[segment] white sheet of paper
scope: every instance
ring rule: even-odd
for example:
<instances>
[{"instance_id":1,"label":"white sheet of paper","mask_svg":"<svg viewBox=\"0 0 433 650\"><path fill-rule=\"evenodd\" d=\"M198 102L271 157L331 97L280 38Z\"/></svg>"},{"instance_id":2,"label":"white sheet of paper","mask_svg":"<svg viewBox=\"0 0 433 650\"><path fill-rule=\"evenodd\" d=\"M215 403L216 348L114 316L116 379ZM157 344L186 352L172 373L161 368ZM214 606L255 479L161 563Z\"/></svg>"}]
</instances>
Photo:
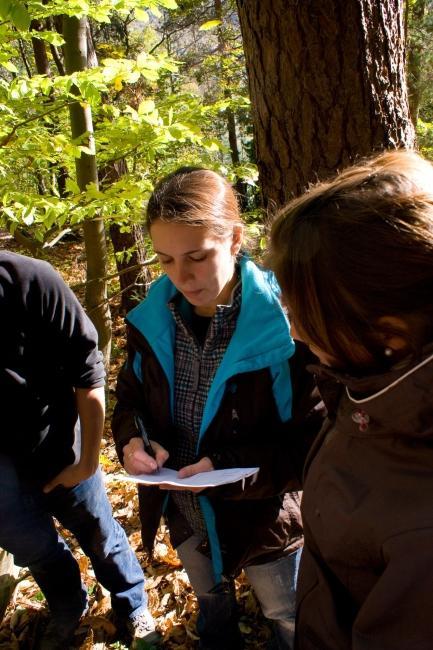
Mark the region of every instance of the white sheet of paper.
<instances>
[{"instance_id":1,"label":"white sheet of paper","mask_svg":"<svg viewBox=\"0 0 433 650\"><path fill-rule=\"evenodd\" d=\"M188 488L198 487L202 488L218 486L239 481L254 475L259 471L259 467L249 468L233 468L216 470L200 473L188 478L178 478L178 471L164 467L162 467L158 473L152 474L128 475L130 474L112 474L107 476L107 480L116 480L127 481L149 485L168 484L175 486L180 486Z\"/></svg>"}]
</instances>

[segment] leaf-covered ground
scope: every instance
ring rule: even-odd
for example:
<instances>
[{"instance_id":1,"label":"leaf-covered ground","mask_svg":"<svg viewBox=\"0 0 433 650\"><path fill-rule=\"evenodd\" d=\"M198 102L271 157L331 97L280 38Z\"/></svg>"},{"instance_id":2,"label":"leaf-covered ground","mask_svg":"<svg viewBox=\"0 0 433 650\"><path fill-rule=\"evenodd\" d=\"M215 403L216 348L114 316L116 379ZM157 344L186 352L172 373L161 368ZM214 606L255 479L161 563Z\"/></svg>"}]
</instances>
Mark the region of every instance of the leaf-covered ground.
<instances>
[{"instance_id":1,"label":"leaf-covered ground","mask_svg":"<svg viewBox=\"0 0 433 650\"><path fill-rule=\"evenodd\" d=\"M109 422L112 407L116 374L124 356L124 334L123 319L118 316L115 303L112 307L114 322L113 360L109 378L109 394L110 398L105 433L101 449L101 465L107 476L107 490L113 509L114 515L124 528L147 576L146 586L150 607L162 636L162 646L168 649L187 650L197 647L197 638L195 628L197 612L196 602L185 572L171 546L167 529L162 521L158 534L152 559L145 558L141 546L136 490L132 484L110 481L109 475L120 470L110 433ZM19 575L20 581L0 627L0 650L31 650L36 647L47 618L47 613L43 596L26 569L22 569ZM75 636L75 647L84 650L95 648L109 648L121 650L127 647L117 637L115 628L110 620L110 598L96 582L90 563L68 531L61 530L79 564L83 580L89 593L89 610ZM261 649L266 647L272 635L261 613L253 593L241 574L237 582L238 599L240 610L240 626L247 648ZM49 261L59 270L70 285L78 284L84 277L84 258L81 244L72 242L61 246L49 257ZM7 235L0 233L0 248L22 252Z\"/></svg>"}]
</instances>

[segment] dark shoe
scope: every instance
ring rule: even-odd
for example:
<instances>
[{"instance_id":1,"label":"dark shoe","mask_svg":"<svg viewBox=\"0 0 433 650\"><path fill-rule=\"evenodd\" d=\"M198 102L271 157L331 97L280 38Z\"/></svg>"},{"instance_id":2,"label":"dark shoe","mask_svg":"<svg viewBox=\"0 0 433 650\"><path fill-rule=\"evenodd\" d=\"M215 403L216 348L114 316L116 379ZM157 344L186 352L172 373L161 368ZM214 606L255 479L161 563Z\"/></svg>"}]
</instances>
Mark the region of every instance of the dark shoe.
<instances>
[{"instance_id":1,"label":"dark shoe","mask_svg":"<svg viewBox=\"0 0 433 650\"><path fill-rule=\"evenodd\" d=\"M231 582L225 582L218 585L208 592L198 597L199 611L197 622L197 632L200 638L199 647L200 650L241 650L244 646L243 640L238 625L238 610L235 593L234 584Z\"/></svg>"},{"instance_id":2,"label":"dark shoe","mask_svg":"<svg viewBox=\"0 0 433 650\"><path fill-rule=\"evenodd\" d=\"M79 620L67 623L56 621L55 619L51 619L40 638L38 646L38 650L68 650L73 641L74 633L78 626Z\"/></svg>"}]
</instances>

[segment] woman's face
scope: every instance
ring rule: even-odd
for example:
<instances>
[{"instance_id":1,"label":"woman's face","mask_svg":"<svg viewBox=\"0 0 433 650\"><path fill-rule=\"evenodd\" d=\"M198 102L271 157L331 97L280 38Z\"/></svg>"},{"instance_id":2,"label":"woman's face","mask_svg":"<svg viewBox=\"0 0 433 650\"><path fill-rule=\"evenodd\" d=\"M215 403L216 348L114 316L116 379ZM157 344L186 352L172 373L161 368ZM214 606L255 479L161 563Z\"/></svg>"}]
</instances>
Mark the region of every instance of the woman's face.
<instances>
[{"instance_id":1,"label":"woman's face","mask_svg":"<svg viewBox=\"0 0 433 650\"><path fill-rule=\"evenodd\" d=\"M242 228L235 223L233 233L224 238L216 238L210 230L203 226L195 226L174 222L167 222L157 219L152 225L150 231L154 249L159 259L161 266L175 286L195 308L196 313L206 316L214 315L217 304L227 304L235 282L234 273L234 260L241 247L242 237Z\"/></svg>"}]
</instances>

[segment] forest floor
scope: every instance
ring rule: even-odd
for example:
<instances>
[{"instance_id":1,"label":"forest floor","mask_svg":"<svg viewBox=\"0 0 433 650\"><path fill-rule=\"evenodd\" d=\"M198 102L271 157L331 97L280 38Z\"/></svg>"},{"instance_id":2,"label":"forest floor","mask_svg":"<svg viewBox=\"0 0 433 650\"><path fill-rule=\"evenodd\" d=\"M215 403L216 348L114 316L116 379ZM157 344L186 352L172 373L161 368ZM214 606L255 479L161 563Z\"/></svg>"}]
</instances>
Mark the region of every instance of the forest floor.
<instances>
[{"instance_id":1,"label":"forest floor","mask_svg":"<svg viewBox=\"0 0 433 650\"><path fill-rule=\"evenodd\" d=\"M110 418L114 402L114 394L117 372L124 358L125 338L123 319L119 314L119 305L114 301L111 305L113 321L113 337L112 360L108 382L109 400L105 431L100 454L100 464L106 476L107 492L116 518L126 531L131 545L140 561L147 578L146 588L149 600L149 605L162 637L162 647L168 650L189 650L197 647L198 638L195 629L197 614L196 602L186 574L175 552L171 546L167 529L162 521L157 536L153 556L150 560L144 556L141 543L136 490L133 484L110 481L110 475L120 470L110 430ZM19 572L17 586L12 600L0 625L0 650L31 650L37 647L38 641L47 619L47 612L44 597L26 568ZM84 617L75 637L75 649L85 650L106 648L120 650L127 648L116 636L116 630L110 620L110 597L97 583L89 561L68 531L60 529L78 562L89 597L89 614ZM240 614L239 625L245 641L245 648L257 650L265 649L270 642L271 631L262 615L254 595L242 573L236 583ZM58 245L47 259L63 276L71 287L84 280L85 262L82 245L75 241ZM0 248L24 253L8 235L0 232Z\"/></svg>"}]
</instances>

